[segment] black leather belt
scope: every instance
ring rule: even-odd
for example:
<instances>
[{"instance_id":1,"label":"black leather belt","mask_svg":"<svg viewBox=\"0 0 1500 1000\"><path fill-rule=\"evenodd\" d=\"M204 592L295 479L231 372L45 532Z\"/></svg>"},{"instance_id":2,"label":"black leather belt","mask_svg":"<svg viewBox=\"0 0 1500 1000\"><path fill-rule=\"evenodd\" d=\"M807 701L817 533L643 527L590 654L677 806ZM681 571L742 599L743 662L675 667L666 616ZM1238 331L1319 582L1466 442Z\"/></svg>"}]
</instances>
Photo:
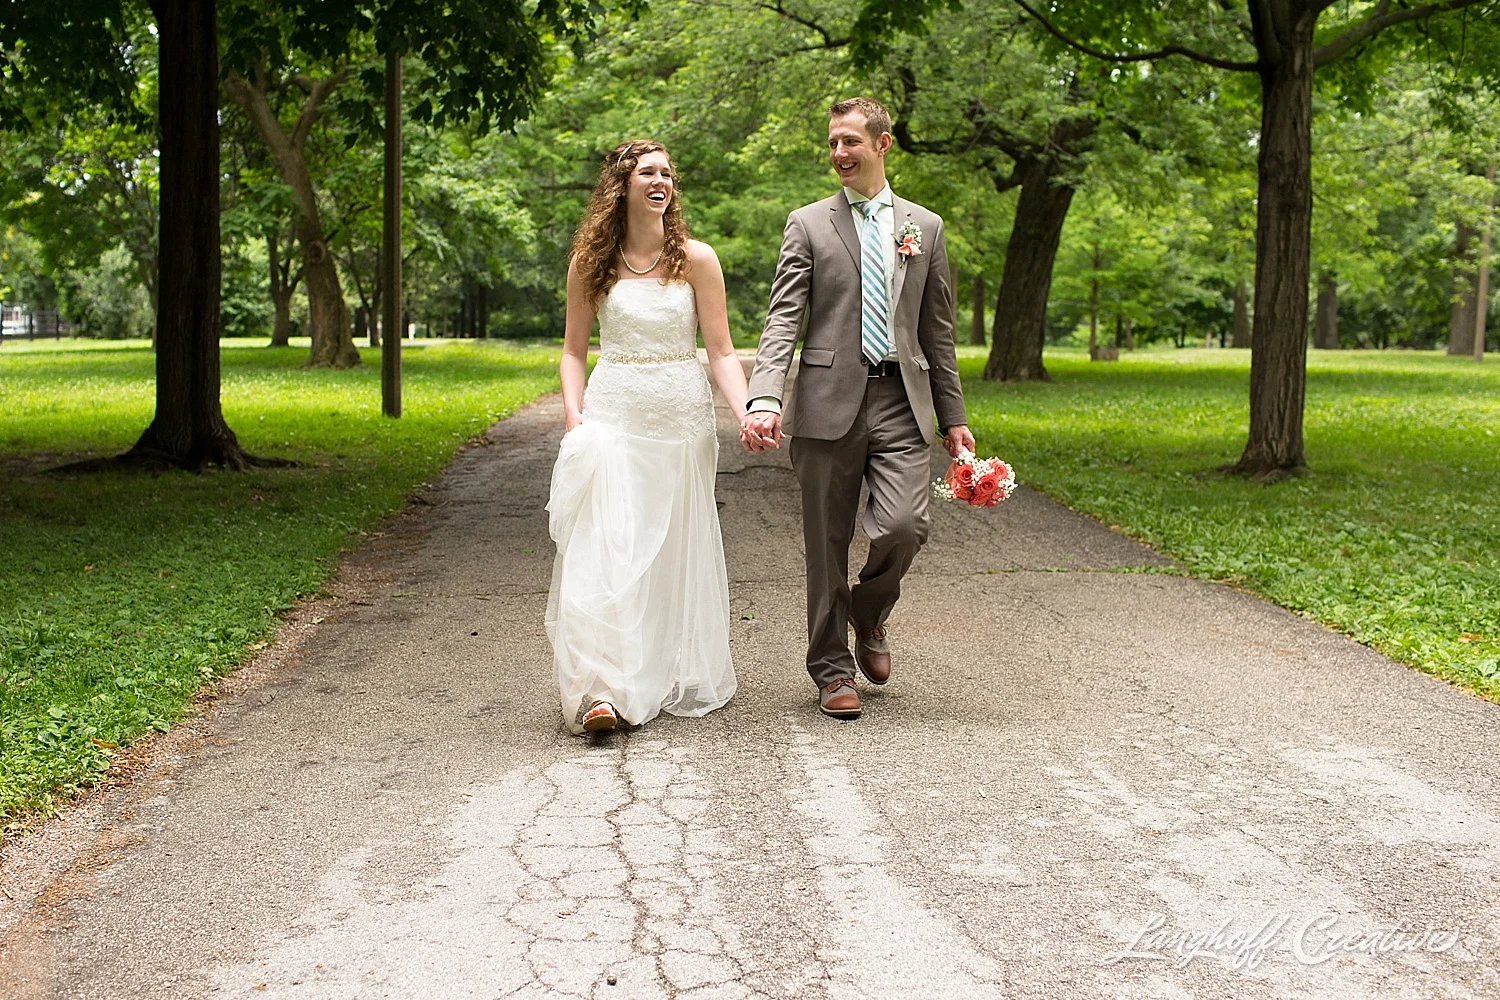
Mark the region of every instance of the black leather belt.
<instances>
[{"instance_id":1,"label":"black leather belt","mask_svg":"<svg viewBox=\"0 0 1500 1000\"><path fill-rule=\"evenodd\" d=\"M886 361L879 364L871 364L866 362L869 377L899 376L901 372L899 363L895 361Z\"/></svg>"}]
</instances>

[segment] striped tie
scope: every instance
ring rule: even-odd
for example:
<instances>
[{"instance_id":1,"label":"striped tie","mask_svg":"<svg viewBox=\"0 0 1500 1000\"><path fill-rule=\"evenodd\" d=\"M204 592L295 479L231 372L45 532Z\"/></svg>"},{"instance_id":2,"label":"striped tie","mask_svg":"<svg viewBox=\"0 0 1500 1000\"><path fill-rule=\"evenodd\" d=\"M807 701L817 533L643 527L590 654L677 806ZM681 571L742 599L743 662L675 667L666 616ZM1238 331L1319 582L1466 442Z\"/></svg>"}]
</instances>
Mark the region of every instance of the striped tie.
<instances>
[{"instance_id":1,"label":"striped tie","mask_svg":"<svg viewBox=\"0 0 1500 1000\"><path fill-rule=\"evenodd\" d=\"M884 360L890 349L889 317L885 273L885 248L876 219L880 204L873 199L858 206L864 218L861 237L862 324L861 331L862 352L869 363L878 364Z\"/></svg>"}]
</instances>

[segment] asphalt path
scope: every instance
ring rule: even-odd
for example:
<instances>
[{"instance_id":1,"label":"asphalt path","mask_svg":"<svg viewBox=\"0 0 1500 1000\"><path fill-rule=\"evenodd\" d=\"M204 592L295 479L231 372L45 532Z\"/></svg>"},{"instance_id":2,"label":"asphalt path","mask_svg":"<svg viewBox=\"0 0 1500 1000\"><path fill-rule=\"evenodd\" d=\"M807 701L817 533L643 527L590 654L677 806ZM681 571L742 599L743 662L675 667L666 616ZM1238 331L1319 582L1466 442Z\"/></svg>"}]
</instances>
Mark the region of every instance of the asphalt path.
<instances>
[{"instance_id":1,"label":"asphalt path","mask_svg":"<svg viewBox=\"0 0 1500 1000\"><path fill-rule=\"evenodd\" d=\"M723 412L719 495L728 562L739 695L704 720L664 718L596 742L568 736L561 724L542 621L552 557L544 505L562 422L555 397L494 426L380 536L346 560L331 596L298 611L273 647L199 717L156 744L131 780L92 795L0 856L0 995L10 997L547 998L1230 998L1492 998L1500 995L1500 710L1249 595L1171 574L1167 560L1028 489L991 512L942 505L891 624L896 674L885 690L864 687L865 717L848 724L821 717L805 668L799 500L785 454L744 455Z\"/></svg>"}]
</instances>

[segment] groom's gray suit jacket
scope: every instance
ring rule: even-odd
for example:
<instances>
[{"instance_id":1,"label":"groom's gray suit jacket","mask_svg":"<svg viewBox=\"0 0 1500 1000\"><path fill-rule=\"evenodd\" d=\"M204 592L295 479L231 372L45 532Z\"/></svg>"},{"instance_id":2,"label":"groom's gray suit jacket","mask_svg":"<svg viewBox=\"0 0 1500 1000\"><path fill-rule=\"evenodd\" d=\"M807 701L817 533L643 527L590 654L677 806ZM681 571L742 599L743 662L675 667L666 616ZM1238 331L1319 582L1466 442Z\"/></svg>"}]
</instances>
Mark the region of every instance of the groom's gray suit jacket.
<instances>
[{"instance_id":1,"label":"groom's gray suit jacket","mask_svg":"<svg viewBox=\"0 0 1500 1000\"><path fill-rule=\"evenodd\" d=\"M797 380L783 407L783 427L790 436L791 463L801 485L808 610L808 671L820 688L855 674L855 661L847 645L848 622L866 629L885 622L899 596L901 580L928 534L929 465L934 413L943 429L966 422L953 341L953 299L941 218L908 200L893 198L895 233L911 222L922 229L922 254L898 262L893 278L892 335L902 378L871 377L861 350L861 244L848 198L842 193L792 212L788 220L768 312L750 385L750 396L782 398L798 338L804 341ZM848 559L862 483L869 485L869 502L862 522L871 547L857 586L848 584Z\"/></svg>"},{"instance_id":2,"label":"groom's gray suit jacket","mask_svg":"<svg viewBox=\"0 0 1500 1000\"><path fill-rule=\"evenodd\" d=\"M749 391L750 399L769 396L783 401L783 429L790 435L829 440L841 438L851 427L863 401L868 373L861 351L861 243L851 207L842 190L831 197L796 210L789 215ZM934 414L941 429L967 422L952 338L954 306L941 217L916 204L896 196L893 200L895 231L912 222L922 230L922 254L898 262L894 277L892 332L906 393L920 427L929 427ZM785 384L798 338L804 339L794 399L784 398Z\"/></svg>"}]
</instances>

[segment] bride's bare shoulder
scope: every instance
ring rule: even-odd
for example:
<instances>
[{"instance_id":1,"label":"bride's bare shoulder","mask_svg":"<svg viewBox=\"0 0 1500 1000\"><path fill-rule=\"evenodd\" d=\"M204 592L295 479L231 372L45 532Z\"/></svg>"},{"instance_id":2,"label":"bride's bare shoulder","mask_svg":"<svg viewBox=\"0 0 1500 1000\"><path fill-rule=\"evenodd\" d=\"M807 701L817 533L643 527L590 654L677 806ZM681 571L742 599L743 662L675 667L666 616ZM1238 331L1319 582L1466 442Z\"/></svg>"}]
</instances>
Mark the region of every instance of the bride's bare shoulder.
<instances>
[{"instance_id":1,"label":"bride's bare shoulder","mask_svg":"<svg viewBox=\"0 0 1500 1000\"><path fill-rule=\"evenodd\" d=\"M713 247L702 241L690 238L687 242L687 258L690 264L702 262L717 261L717 257Z\"/></svg>"},{"instance_id":2,"label":"bride's bare shoulder","mask_svg":"<svg viewBox=\"0 0 1500 1000\"><path fill-rule=\"evenodd\" d=\"M722 268L715 252L709 244L689 239L687 249L687 280L701 293L711 287L717 286L722 287L723 281Z\"/></svg>"}]
</instances>

